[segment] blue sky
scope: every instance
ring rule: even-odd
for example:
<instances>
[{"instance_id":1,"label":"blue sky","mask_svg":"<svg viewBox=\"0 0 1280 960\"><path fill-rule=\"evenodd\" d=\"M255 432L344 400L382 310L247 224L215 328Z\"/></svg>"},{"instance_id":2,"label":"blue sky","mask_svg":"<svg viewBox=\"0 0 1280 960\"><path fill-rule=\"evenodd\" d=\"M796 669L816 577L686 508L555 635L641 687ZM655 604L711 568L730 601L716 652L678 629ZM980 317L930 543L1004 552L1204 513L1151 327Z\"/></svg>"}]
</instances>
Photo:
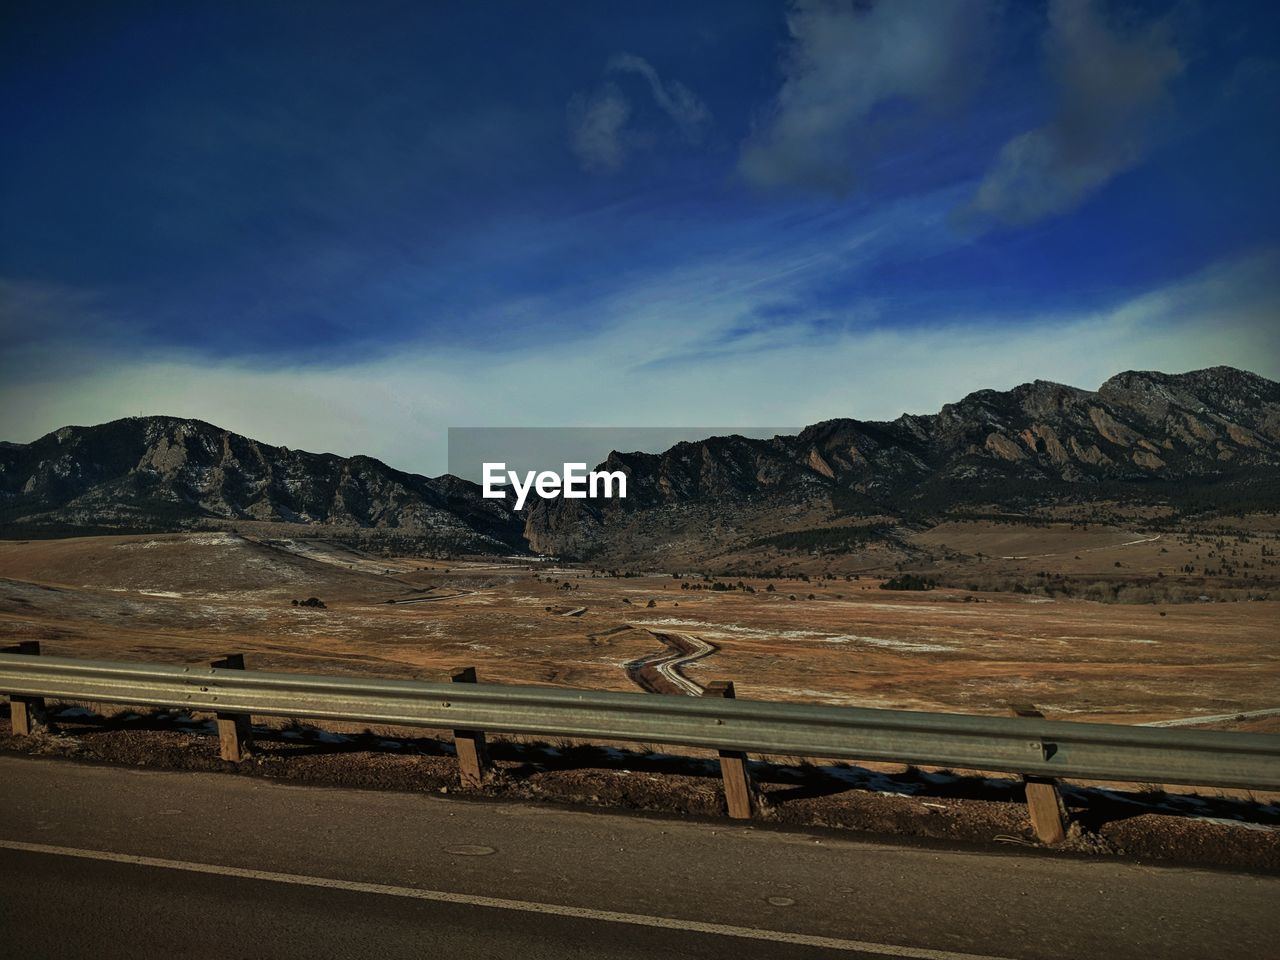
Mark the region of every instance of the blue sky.
<instances>
[{"instance_id":1,"label":"blue sky","mask_svg":"<svg viewBox=\"0 0 1280 960\"><path fill-rule=\"evenodd\" d=\"M278 444L376 455L406 469L443 470L446 427L803 422L930 411L970 390L1046 377L1092 387L1121 368L1184 369L1229 362L1280 378L1275 332L1280 292L1279 183L1280 17L1272 4L898 0L874 3L457 4L6 4L0 34L0 217L0 437L25 441L58 426L144 412L198 416Z\"/></svg>"}]
</instances>

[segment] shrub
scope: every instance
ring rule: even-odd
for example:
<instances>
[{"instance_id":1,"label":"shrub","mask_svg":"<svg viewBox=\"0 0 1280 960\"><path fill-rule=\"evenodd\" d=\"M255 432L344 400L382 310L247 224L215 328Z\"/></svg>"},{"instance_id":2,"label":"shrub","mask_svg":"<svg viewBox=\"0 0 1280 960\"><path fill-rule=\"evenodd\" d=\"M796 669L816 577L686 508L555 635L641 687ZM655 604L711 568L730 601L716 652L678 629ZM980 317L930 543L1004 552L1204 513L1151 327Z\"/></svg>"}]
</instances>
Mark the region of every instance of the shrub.
<instances>
[{"instance_id":1,"label":"shrub","mask_svg":"<svg viewBox=\"0 0 1280 960\"><path fill-rule=\"evenodd\" d=\"M923 591L932 590L936 585L934 581L911 573L903 573L881 583L879 589L894 590L902 590Z\"/></svg>"}]
</instances>

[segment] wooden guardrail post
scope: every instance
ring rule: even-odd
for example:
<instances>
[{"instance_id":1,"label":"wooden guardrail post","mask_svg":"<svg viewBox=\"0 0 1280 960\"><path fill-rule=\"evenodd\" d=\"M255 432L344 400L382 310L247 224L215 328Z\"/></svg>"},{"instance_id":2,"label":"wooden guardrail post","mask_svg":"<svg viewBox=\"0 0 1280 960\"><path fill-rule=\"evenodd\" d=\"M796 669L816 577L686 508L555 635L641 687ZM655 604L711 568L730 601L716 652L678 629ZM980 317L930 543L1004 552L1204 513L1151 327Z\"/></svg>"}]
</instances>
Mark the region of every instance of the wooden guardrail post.
<instances>
[{"instance_id":1,"label":"wooden guardrail post","mask_svg":"<svg viewBox=\"0 0 1280 960\"><path fill-rule=\"evenodd\" d=\"M252 730L250 714L217 712L216 717L221 759L238 763L247 758L252 750ZM210 667L217 669L245 670L244 654L230 654L223 658L211 662Z\"/></svg>"},{"instance_id":2,"label":"wooden guardrail post","mask_svg":"<svg viewBox=\"0 0 1280 960\"><path fill-rule=\"evenodd\" d=\"M44 697L10 694L11 729L14 736L30 736L36 725L43 720L45 709ZM4 653L38 656L40 652L40 641L23 641L15 645L2 649Z\"/></svg>"},{"instance_id":3,"label":"wooden guardrail post","mask_svg":"<svg viewBox=\"0 0 1280 960\"><path fill-rule=\"evenodd\" d=\"M1047 845L1053 845L1064 841L1066 834L1067 813L1054 778L1031 776L1024 776L1023 780L1027 806L1034 831L1041 842ZM1043 718L1043 713L1030 704L1012 704L1009 708L1011 714L1016 717L1033 718Z\"/></svg>"},{"instance_id":4,"label":"wooden guardrail post","mask_svg":"<svg viewBox=\"0 0 1280 960\"><path fill-rule=\"evenodd\" d=\"M719 750L722 777L729 817L737 819L751 819L756 803L754 789L747 766L747 756L745 752L733 750ZM703 697L712 698L735 699L735 691L733 681L714 681L704 689Z\"/></svg>"},{"instance_id":5,"label":"wooden guardrail post","mask_svg":"<svg viewBox=\"0 0 1280 960\"><path fill-rule=\"evenodd\" d=\"M455 729L453 735L461 783L466 786L477 787L482 785L491 768L484 732L477 730ZM451 676L452 683L477 683L477 674L474 665L454 670Z\"/></svg>"}]
</instances>

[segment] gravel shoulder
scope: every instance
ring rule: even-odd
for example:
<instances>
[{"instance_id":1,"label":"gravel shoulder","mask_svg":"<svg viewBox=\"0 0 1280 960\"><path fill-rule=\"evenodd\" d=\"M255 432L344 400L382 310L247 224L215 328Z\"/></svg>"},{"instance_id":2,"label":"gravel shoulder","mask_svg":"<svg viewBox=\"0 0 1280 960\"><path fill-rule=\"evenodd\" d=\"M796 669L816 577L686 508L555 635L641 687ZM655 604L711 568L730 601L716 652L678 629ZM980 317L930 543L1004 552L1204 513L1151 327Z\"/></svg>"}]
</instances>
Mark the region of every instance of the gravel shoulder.
<instances>
[{"instance_id":1,"label":"gravel shoulder","mask_svg":"<svg viewBox=\"0 0 1280 960\"><path fill-rule=\"evenodd\" d=\"M0 735L0 753L154 768L211 771L320 785L434 793L470 799L529 801L584 808L602 808L702 818L724 818L724 798L715 758L594 744L492 738L495 773L480 789L460 787L451 741L415 730L325 730L293 723L255 726L254 756L238 765L220 759L214 726L210 718L160 711L99 715L80 707L52 707L53 728L28 738ZM1019 780L958 771L815 764L790 757L751 763L761 798L760 822L880 836L993 847L1039 847L1029 824ZM1126 789L1067 784L1062 792L1073 821L1068 840L1057 849L1067 853L1280 872L1280 803L1219 795L1168 793L1152 786Z\"/></svg>"}]
</instances>

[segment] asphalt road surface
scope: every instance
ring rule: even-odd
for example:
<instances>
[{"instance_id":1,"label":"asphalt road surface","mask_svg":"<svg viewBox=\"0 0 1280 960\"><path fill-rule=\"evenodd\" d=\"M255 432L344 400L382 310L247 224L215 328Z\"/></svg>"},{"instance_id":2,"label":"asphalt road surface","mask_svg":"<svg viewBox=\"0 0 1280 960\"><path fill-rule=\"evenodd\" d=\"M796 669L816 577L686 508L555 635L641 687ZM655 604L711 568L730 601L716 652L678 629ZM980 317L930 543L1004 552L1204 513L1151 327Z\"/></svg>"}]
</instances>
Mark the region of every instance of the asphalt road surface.
<instances>
[{"instance_id":1,"label":"asphalt road surface","mask_svg":"<svg viewBox=\"0 0 1280 960\"><path fill-rule=\"evenodd\" d=\"M413 795L295 786L231 775L149 771L0 756L0 943L6 956L41 958L389 958L727 958L906 957L930 960L993 958L1258 958L1280 955L1280 877L1045 855L1023 849L989 852L879 843L720 822L695 822Z\"/></svg>"}]
</instances>

